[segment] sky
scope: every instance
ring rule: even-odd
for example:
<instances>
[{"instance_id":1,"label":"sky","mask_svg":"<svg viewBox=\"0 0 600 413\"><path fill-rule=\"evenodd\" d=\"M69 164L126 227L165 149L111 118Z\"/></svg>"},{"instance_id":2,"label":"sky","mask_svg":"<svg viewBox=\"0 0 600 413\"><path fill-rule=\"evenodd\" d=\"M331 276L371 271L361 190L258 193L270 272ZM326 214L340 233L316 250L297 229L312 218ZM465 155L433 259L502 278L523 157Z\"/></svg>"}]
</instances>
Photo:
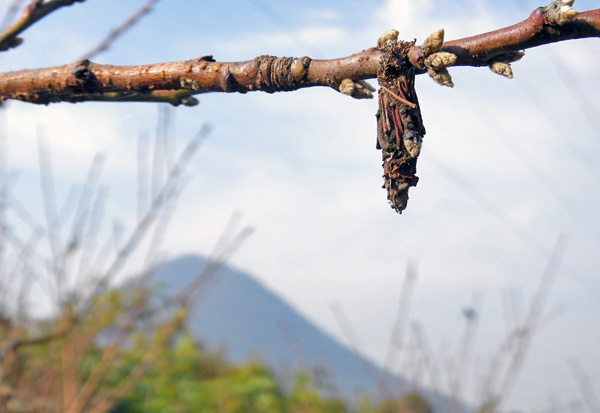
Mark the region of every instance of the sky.
<instances>
[{"instance_id":1,"label":"sky","mask_svg":"<svg viewBox=\"0 0 600 413\"><path fill-rule=\"evenodd\" d=\"M241 213L241 224L255 230L228 262L250 273L325 331L348 343L331 307L340 306L351 324L363 353L379 363L384 363L408 265L414 265L418 277L413 289L402 353L408 357L416 338L410 331L422 330L441 369L451 371L460 351L466 325L465 308L477 310L476 339L465 360L463 397L477 401L477 385L510 327L523 320L558 242L562 259L547 298L527 358L504 407L532 412L582 399L573 365L580 365L595 393L600 395L600 279L599 165L600 95L596 91L600 44L597 38L560 43L529 50L522 61L513 64L515 79L505 79L484 68L451 68L455 88L442 88L423 75L417 79L417 91L427 132L418 164L419 186L411 189L408 209L400 216L388 206L382 185L380 152L375 150L377 101L354 100L326 88L314 88L288 93L209 94L199 96L200 104L191 108L142 103L55 104L47 107L11 102L0 112L0 132L5 138L7 169L15 198L42 219L37 141L40 135L46 138L52 158L57 200L65 201L72 184L83 181L96 153L106 155L101 181L109 190L105 215L130 230L136 218L137 136L154 136L158 117L168 113L175 152L180 150L203 124L214 127L189 166L187 180L164 240L165 257L187 253L210 254L233 214ZM93 61L121 65L181 60L212 54L219 61L240 61L266 54L324 59L345 56L376 45L377 37L394 27L403 39L420 41L441 27L449 40L508 26L524 19L540 4L528 0L500 3L487 0L447 1L375 0L279 2L272 0L201 2L160 1L152 13ZM1 55L0 71L72 63L99 42L114 27L142 5L143 1L90 0L58 11L27 30L22 47ZM577 0L575 9L588 10L598 6L593 0ZM0 14L11 1L0 0Z\"/></svg>"}]
</instances>

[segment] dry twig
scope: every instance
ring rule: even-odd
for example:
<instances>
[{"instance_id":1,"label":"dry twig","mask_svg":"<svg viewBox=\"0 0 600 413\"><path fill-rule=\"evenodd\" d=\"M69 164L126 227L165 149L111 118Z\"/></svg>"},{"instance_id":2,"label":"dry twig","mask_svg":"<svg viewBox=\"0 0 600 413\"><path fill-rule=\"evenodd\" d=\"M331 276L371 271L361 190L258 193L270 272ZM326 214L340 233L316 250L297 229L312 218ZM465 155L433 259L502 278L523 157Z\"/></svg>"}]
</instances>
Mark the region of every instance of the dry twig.
<instances>
[{"instance_id":1,"label":"dry twig","mask_svg":"<svg viewBox=\"0 0 600 413\"><path fill-rule=\"evenodd\" d=\"M19 46L23 40L18 35L25 31L29 27L49 14L62 7L69 6L77 2L82 2L86 0L31 0L29 5L25 9L21 17L1 34L0 32L0 52Z\"/></svg>"},{"instance_id":2,"label":"dry twig","mask_svg":"<svg viewBox=\"0 0 600 413\"><path fill-rule=\"evenodd\" d=\"M153 10L155 6L160 0L148 0L144 5L129 17L120 25L111 30L107 37L100 43L85 54L83 55L81 59L90 59L107 50L115 41L119 37L138 23L139 21Z\"/></svg>"}]
</instances>

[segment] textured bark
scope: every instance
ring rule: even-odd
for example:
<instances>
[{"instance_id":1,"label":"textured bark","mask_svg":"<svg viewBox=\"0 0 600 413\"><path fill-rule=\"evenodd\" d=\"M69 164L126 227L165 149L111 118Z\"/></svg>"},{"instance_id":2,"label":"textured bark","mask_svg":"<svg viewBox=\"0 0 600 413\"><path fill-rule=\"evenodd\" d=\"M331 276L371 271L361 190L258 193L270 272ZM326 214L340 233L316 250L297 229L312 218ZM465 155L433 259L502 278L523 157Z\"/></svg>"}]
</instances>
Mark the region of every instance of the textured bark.
<instances>
[{"instance_id":1,"label":"textured bark","mask_svg":"<svg viewBox=\"0 0 600 413\"><path fill-rule=\"evenodd\" d=\"M525 21L503 29L445 43L442 50L454 53L458 58L455 65L466 66L487 66L493 58L507 53L522 50L556 42L581 38L600 37L600 9L580 13L570 22L561 26L548 22L546 8L540 7L533 12Z\"/></svg>"},{"instance_id":2,"label":"textured bark","mask_svg":"<svg viewBox=\"0 0 600 413\"><path fill-rule=\"evenodd\" d=\"M0 74L0 100L15 99L33 103L46 104L54 102L111 101L162 101L174 104L194 105L198 102L192 95L210 92L237 92L262 91L270 93L315 86L328 86L338 89L344 79L358 81L376 77L382 56L380 48L374 47L344 58L325 60L313 60L308 57L297 58L261 56L249 61L239 62L215 62L210 55L185 61L134 66L122 66L100 65L84 60L71 64L49 68L24 70ZM573 19L565 23L558 24L552 20L549 10L552 5L544 8L538 8L524 21L515 25L488 33L444 43L441 51L453 53L457 58L453 65L470 66L487 66L518 51L545 44L578 38L600 37L600 9L580 13ZM423 46L413 46L406 56L419 74L424 73Z\"/></svg>"},{"instance_id":3,"label":"textured bark","mask_svg":"<svg viewBox=\"0 0 600 413\"><path fill-rule=\"evenodd\" d=\"M345 58L328 60L312 60L308 57L296 58L261 56L249 61L239 62L215 62L210 55L191 60L148 65L128 66L99 65L85 60L72 64L43 69L25 70L0 74L0 99L14 99L43 104L61 101L74 102L92 100L134 101L139 100L166 100L172 103L186 103L180 100L190 95L211 92L235 92L244 93L258 90L270 93L295 90L303 87L320 86L337 86L345 78L361 79L375 77L379 62L380 52L374 48Z\"/></svg>"}]
</instances>

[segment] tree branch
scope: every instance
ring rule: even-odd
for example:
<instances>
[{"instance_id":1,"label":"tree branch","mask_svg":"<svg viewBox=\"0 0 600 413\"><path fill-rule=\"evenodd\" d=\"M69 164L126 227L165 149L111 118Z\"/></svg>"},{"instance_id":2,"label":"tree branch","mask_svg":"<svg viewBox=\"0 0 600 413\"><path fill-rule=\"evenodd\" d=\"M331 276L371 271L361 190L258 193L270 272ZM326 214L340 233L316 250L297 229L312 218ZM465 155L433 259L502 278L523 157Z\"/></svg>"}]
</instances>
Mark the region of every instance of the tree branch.
<instances>
[{"instance_id":1,"label":"tree branch","mask_svg":"<svg viewBox=\"0 0 600 413\"><path fill-rule=\"evenodd\" d=\"M65 6L69 6L77 2L82 2L86 0L32 0L28 6L25 9L21 17L13 24L2 33L0 33L0 52L5 51L11 48L16 47L21 44L23 40L17 36L29 27L49 14L58 9Z\"/></svg>"},{"instance_id":2,"label":"tree branch","mask_svg":"<svg viewBox=\"0 0 600 413\"><path fill-rule=\"evenodd\" d=\"M509 27L495 31L459 40L451 41L445 43L442 50L453 53L458 57L455 65L466 66L487 66L492 59L507 53L514 52L560 41L593 37L600 37L600 9L579 13L569 22L561 25L552 21L552 14L549 9L553 6L541 7L532 12L528 19Z\"/></svg>"},{"instance_id":3,"label":"tree branch","mask_svg":"<svg viewBox=\"0 0 600 413\"><path fill-rule=\"evenodd\" d=\"M367 97L369 93L362 90L362 96L356 92L361 89L342 84L347 78L362 86L362 80L376 77L382 58L382 45L343 58L327 60L313 60L308 57L296 58L265 56L242 62L215 62L210 55L185 61L134 66L114 66L97 64L84 60L72 64L43 69L24 70L0 74L0 101L12 99L41 104L56 102L111 101L161 101L173 104L195 105L197 101L192 95L210 92L237 92L262 91L271 93L315 86L328 86L357 97ZM569 7L573 0L555 0L550 6L538 8L524 22L492 32L444 43L440 51L457 56L448 63L444 63L441 68L433 67L433 72L445 71L445 66L490 66L495 72L512 77L509 64L522 56L521 50L555 42L588 37L600 37L600 9L579 13ZM417 75L428 71L435 78L430 69L431 61L424 62L429 45L415 46L406 54L410 63L417 68ZM436 81L451 86L450 75ZM63 5L67 3L82 0L62 0Z\"/></svg>"},{"instance_id":4,"label":"tree branch","mask_svg":"<svg viewBox=\"0 0 600 413\"><path fill-rule=\"evenodd\" d=\"M77 322L77 320L71 311L65 310L62 316L59 324L56 329L48 333L38 336L30 338L15 338L9 339L4 342L0 343L0 362L4 359L6 355L12 352L16 352L21 347L40 345L62 338L68 334L73 328Z\"/></svg>"}]
</instances>

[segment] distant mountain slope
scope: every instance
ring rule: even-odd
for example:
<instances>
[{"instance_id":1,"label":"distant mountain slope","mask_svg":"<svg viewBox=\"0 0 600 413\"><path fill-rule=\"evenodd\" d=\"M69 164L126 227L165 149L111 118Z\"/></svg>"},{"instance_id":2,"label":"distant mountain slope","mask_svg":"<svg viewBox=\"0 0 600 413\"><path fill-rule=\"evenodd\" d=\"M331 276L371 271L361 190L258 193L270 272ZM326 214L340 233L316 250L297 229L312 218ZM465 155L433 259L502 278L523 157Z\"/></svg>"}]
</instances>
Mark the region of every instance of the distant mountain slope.
<instances>
[{"instance_id":1,"label":"distant mountain slope","mask_svg":"<svg viewBox=\"0 0 600 413\"><path fill-rule=\"evenodd\" d=\"M352 399L360 395L376 396L376 386L365 370L379 378L383 371L379 366L364 358L359 358L349 349L308 321L283 300L246 273L223 265L200 296L199 303L190 316L188 327L194 336L210 350L225 349L227 357L234 362L242 362L255 359L271 367L285 384L292 380L295 373L302 372L310 374L321 390L326 389L330 395ZM156 271L153 278L155 284L161 288L159 294L170 296L188 284L206 265L207 260L199 256L187 255L165 262ZM386 382L389 387L410 390L403 379L386 374Z\"/></svg>"},{"instance_id":2,"label":"distant mountain slope","mask_svg":"<svg viewBox=\"0 0 600 413\"><path fill-rule=\"evenodd\" d=\"M272 367L280 374L299 372L309 373L324 385L328 385L334 394L338 390L345 396L360 394L375 394L375 387L358 358L351 351L301 316L288 304L249 275L224 265L217 273L200 297L200 302L191 315L188 327L193 334L210 349L225 349L228 357L235 362L243 362L249 359L256 359ZM164 288L163 293L170 295L186 285L199 273L207 262L203 257L188 255L166 262L156 270L154 277L155 283ZM370 361L362 359L374 373L381 374L382 370Z\"/></svg>"}]
</instances>

